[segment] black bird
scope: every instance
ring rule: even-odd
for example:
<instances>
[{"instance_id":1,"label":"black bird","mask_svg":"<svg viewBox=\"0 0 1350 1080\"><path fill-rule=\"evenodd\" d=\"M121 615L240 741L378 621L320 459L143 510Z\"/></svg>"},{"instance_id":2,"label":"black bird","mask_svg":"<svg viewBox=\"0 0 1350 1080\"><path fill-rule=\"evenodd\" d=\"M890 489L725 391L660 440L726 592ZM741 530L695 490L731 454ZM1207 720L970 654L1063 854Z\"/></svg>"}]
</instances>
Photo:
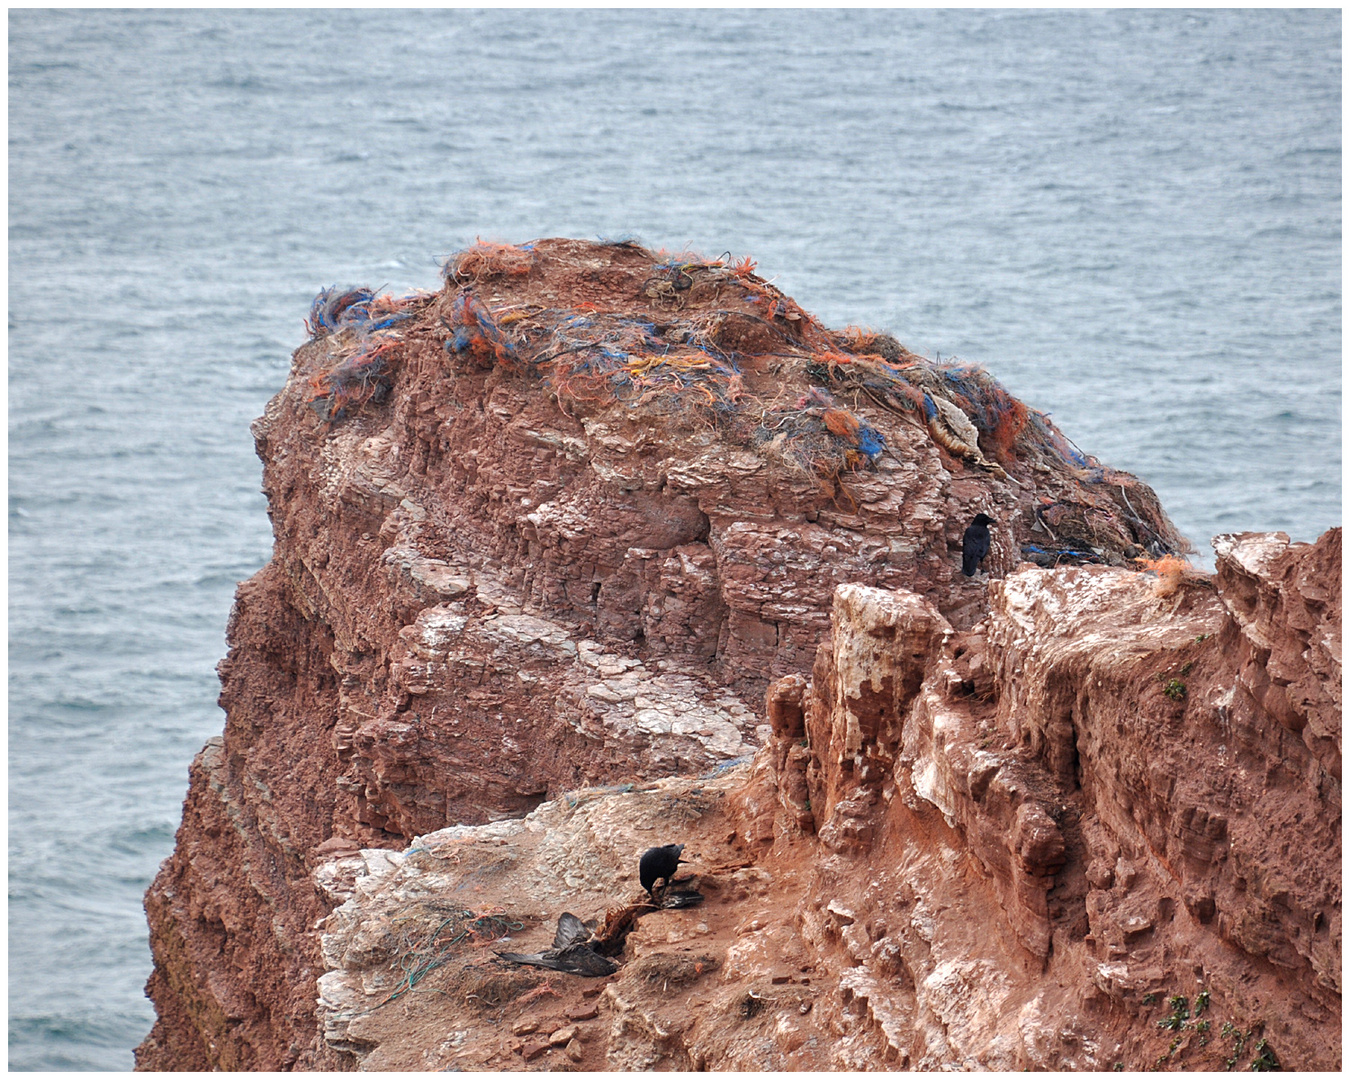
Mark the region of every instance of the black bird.
<instances>
[{"instance_id":1,"label":"black bird","mask_svg":"<svg viewBox=\"0 0 1350 1080\"><path fill-rule=\"evenodd\" d=\"M657 881L663 879L668 887L676 871L678 864L684 861L680 857L684 844L649 848L640 858L639 871L640 883L647 892L655 898L654 886Z\"/></svg>"},{"instance_id":2,"label":"black bird","mask_svg":"<svg viewBox=\"0 0 1350 1080\"><path fill-rule=\"evenodd\" d=\"M978 513L965 531L963 538L963 550L962 571L965 576L970 577L976 573L983 558L987 556L990 548L990 536L987 525L994 523L993 519L982 513Z\"/></svg>"},{"instance_id":3,"label":"black bird","mask_svg":"<svg viewBox=\"0 0 1350 1080\"><path fill-rule=\"evenodd\" d=\"M618 970L618 965L592 948L592 931L576 915L565 911L559 918L552 948L536 954L497 953L500 958L511 962L543 967L574 974L596 977L609 975Z\"/></svg>"}]
</instances>

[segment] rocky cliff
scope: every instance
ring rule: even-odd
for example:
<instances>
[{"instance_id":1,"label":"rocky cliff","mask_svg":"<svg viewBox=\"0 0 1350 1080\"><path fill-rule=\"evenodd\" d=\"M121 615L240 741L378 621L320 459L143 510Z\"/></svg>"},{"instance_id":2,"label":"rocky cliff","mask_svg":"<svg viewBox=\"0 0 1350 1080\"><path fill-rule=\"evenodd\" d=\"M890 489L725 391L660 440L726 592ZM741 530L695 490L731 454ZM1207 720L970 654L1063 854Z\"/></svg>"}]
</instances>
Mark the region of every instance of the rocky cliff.
<instances>
[{"instance_id":1,"label":"rocky cliff","mask_svg":"<svg viewBox=\"0 0 1350 1080\"><path fill-rule=\"evenodd\" d=\"M1259 1057L1320 1069L1339 1063L1339 531L1312 548L1261 536L1224 540L1216 577L1157 578L1137 568L1183 546L1148 487L1087 457L979 369L927 362L882 333L827 330L743 263L650 253L634 245L544 241L520 247L478 245L449 262L442 292L398 301L359 290L321 294L286 387L254 427L276 539L272 562L239 590L221 672L227 727L195 760L177 846L147 895L158 1023L137 1052L138 1068L846 1068L957 1065L1087 1067ZM635 896L636 854L670 838L688 843L702 907L645 913L627 933L618 974L603 982L508 965L491 949L544 949L564 907L587 919ZM977 509L994 517L992 549L975 579L960 573L961 534Z\"/></svg>"}]
</instances>

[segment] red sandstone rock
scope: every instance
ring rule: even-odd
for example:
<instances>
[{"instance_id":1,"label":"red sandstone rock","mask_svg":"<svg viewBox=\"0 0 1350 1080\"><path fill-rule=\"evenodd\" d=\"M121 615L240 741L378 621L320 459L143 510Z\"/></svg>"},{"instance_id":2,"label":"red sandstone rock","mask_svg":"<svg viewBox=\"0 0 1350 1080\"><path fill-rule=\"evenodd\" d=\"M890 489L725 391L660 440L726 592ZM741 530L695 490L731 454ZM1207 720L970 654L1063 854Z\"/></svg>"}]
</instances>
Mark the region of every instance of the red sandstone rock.
<instances>
[{"instance_id":1,"label":"red sandstone rock","mask_svg":"<svg viewBox=\"0 0 1350 1080\"><path fill-rule=\"evenodd\" d=\"M852 1068L878 1064L1109 1065L1112 1052L1139 1065L1157 1030L1140 1013L1138 994L1200 965L1226 1003L1264 1017L1283 1061L1325 1068L1339 1014L1339 540L1266 554L1259 537L1220 552L1222 601L1189 585L1165 604L1123 570L1026 571L990 585L959 574L959 536L977 507L998 519L987 571L1008 575L1026 544L1094 545L1118 564L1150 535L1176 540L1147 487L1099 483L1055 449L1056 432L997 443L950 413L926 423L874 377L888 350L922 392L942 394L928 367L891 342L832 334L756 277L711 264L670 271L639 248L550 241L456 262L456 284L411 306L379 394L329 424L309 403L353 359L349 329L322 335L298 351L290 382L254 426L276 538L273 561L238 592L221 673L227 728L195 761L177 847L147 896L159 1022L136 1054L139 1069L425 1067L434 1059L502 1068L492 1036L464 1059L441 1023L393 1025L394 1004L351 1022L387 995L392 928L409 901L398 883L427 854L402 850L416 835L442 836L437 874L457 866L504 905L546 895L515 877L519 822L444 829L522 814L559 795L569 813L616 812L615 836L639 852L656 830L701 828L670 811L704 782L665 789L654 778L702 771L767 745L706 821L705 854L732 835L744 848L737 869L709 873L710 904L765 904L744 940L705 960L658 959L705 924L653 914L630 944L681 996L661 999L632 963L604 994L615 1021L599 1067ZM538 374L559 345L544 315L563 307L602 326L648 322L695 368L692 340L740 355L733 410L719 413L661 393L622 401ZM470 295L511 341L511 362L455 348ZM560 992L537 974L499 977L472 969L473 1001ZM803 472L782 441L746 432L812 421L825 472ZM559 889L619 857L593 835L571 839ZM722 966L717 1000L700 998L698 964ZM811 991L780 982L783 959L812 974ZM1305 865L1285 865L1292 833L1319 853ZM854 448L863 424L886 441L874 459ZM1184 701L1162 691L1188 662ZM768 724L755 728L769 682Z\"/></svg>"},{"instance_id":2,"label":"red sandstone rock","mask_svg":"<svg viewBox=\"0 0 1350 1080\"><path fill-rule=\"evenodd\" d=\"M543 1040L536 1040L524 1043L521 1048L521 1056L527 1061L531 1061L539 1057L551 1048L550 1040Z\"/></svg>"},{"instance_id":3,"label":"red sandstone rock","mask_svg":"<svg viewBox=\"0 0 1350 1080\"><path fill-rule=\"evenodd\" d=\"M578 1031L576 1025L560 1028L551 1033L549 1037L549 1042L552 1047L565 1047L575 1039Z\"/></svg>"},{"instance_id":4,"label":"red sandstone rock","mask_svg":"<svg viewBox=\"0 0 1350 1080\"><path fill-rule=\"evenodd\" d=\"M584 803L547 802L525 820L423 836L406 862L381 868L328 922L322 985L355 1018L333 1033L369 1070L407 1067L436 1025L484 1023L434 996L399 1018L371 1008L385 991L385 963L359 946L393 919L416 917L421 896L455 893L459 881L492 881L481 901L545 915L524 948L541 947L558 906L598 915L615 881L632 893L635 857L653 835L677 829L707 900L697 909L641 916L603 997L613 1022L599 1036L607 1068L831 1069L889 1067L1111 1069L1245 1067L1267 1048L1288 1069L1333 1069L1340 1063L1339 922L1339 805L1333 780L1273 716L1252 709L1240 734L1227 696L1242 659L1223 645L1234 631L1227 597L1204 579L1160 599L1145 575L1099 568L1069 571L1024 570L994 585L989 619L966 635L943 631L941 617L912 594L841 586L812 684L782 680L767 692L771 710L804 705L812 802L824 815L819 837L795 827L796 804L754 790L781 773L783 735L773 735L755 760L712 780L671 778L651 792L611 792ZM491 1053L464 1049L442 1062L461 1068L499 1068ZM460 985L477 960L468 952L447 964L444 986ZM567 862L583 846L589 861L568 887L557 884ZM1310 571L1328 545L1292 548L1299 569ZM482 839L506 840L510 869L485 878L499 851ZM972 692L980 669L992 669L996 696ZM1163 678L1187 681L1184 703L1163 694ZM1335 575L1325 576L1328 603L1339 603ZM557 991L580 1002L579 979ZM746 825L777 814L779 826ZM1286 891L1273 903L1266 881Z\"/></svg>"}]
</instances>

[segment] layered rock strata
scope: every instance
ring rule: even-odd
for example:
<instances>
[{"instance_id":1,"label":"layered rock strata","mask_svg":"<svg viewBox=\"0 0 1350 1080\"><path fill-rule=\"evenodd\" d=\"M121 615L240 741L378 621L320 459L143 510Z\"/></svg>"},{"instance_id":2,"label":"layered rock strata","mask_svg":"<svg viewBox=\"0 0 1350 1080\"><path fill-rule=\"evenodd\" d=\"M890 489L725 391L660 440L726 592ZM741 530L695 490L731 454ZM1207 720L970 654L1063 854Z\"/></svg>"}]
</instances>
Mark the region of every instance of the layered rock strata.
<instances>
[{"instance_id":1,"label":"layered rock strata","mask_svg":"<svg viewBox=\"0 0 1350 1080\"><path fill-rule=\"evenodd\" d=\"M315 983L324 970L318 927L338 901L312 877L336 853L405 848L412 839L456 825L521 818L564 791L694 774L751 754L763 741L760 706L773 679L805 680L827 631L836 585L909 590L933 612L933 633L970 629L989 608L986 583L960 574L960 533L978 508L998 520L985 571L1000 577L1023 561L1123 563L1182 545L1146 485L1091 460L980 372L929 364L881 334L830 332L743 265L656 256L634 246L549 240L524 248L474 248L451 263L443 292L400 302L354 293L315 302L312 340L296 352L289 381L254 427L276 540L272 561L238 591L221 672L226 731L195 760L177 846L147 896L155 970L148 987L160 1017L138 1054L138 1068L334 1068L350 1062L345 1049L321 1037L314 1010ZM781 744L798 832L812 827L820 767ZM1280 673L1252 691L1302 706L1310 687ZM1329 753L1331 714L1323 710L1303 725L1321 760ZM1024 934L1035 937L1036 874L1008 886L1027 905Z\"/></svg>"},{"instance_id":2,"label":"layered rock strata","mask_svg":"<svg viewBox=\"0 0 1350 1080\"><path fill-rule=\"evenodd\" d=\"M516 821L430 833L402 854L355 852L319 870L342 904L326 922L319 1008L329 1043L364 1068L810 1069L937 1068L1133 1070L1274 1067L1328 1071L1340 1068L1340 786L1318 755L1338 753L1339 735L1300 737L1252 691L1249 659L1256 640L1286 657L1279 676L1307 715L1336 716L1339 687L1339 530L1312 546L1260 534L1222 539L1217 579L1195 578L1165 597L1148 576L1113 569L1023 570L993 585L989 618L962 634L916 594L846 584L835 592L832 633L810 678L787 677L768 690L772 734L752 762L715 776L575 793ZM606 980L550 975L501 963L483 945L446 948L424 998L402 993L417 933L455 908L496 914L515 941L541 949L563 909L588 918L637 895L637 853L672 837L686 843L690 881L708 897L700 908L645 914L627 941L620 973Z\"/></svg>"}]
</instances>

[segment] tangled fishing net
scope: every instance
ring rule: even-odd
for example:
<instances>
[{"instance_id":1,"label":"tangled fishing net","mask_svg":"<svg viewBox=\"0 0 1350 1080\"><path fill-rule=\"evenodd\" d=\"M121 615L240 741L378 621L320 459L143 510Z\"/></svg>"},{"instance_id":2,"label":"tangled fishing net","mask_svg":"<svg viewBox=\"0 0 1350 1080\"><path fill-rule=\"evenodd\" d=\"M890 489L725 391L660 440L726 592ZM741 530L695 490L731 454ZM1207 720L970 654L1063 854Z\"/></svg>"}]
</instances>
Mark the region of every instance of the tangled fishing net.
<instances>
[{"instance_id":1,"label":"tangled fishing net","mask_svg":"<svg viewBox=\"0 0 1350 1080\"><path fill-rule=\"evenodd\" d=\"M376 1008L417 990L418 984L432 972L445 964L456 950L465 945L484 945L522 929L524 924L511 918L498 908L478 912L460 907L432 902L396 920L392 930L393 940L390 944L394 960L401 974L397 986Z\"/></svg>"},{"instance_id":2,"label":"tangled fishing net","mask_svg":"<svg viewBox=\"0 0 1350 1080\"><path fill-rule=\"evenodd\" d=\"M1009 471L1062 478L1074 493L1035 508L1032 530L1042 535L1022 548L1023 557L1043 565L1104 560L1103 551L1158 556L1185 547L1150 490L1131 475L1108 468L1073 445L1044 415L1011 396L992 375L977 365L934 361L910 352L889 335L855 327L831 332L756 272L753 260L647 251L626 238L587 246L593 251L625 248L626 265L642 268L628 302L619 303L598 269L573 280L563 305L548 288L547 254L558 241L519 245L478 243L445 261L443 292L398 300L363 289L325 290L315 299L307 324L313 339L325 338L331 362L310 379L310 404L323 419L336 424L365 403L380 404L389 392L410 322L437 339L451 368L537 380L571 416L621 407L684 430L705 430L834 491L846 475L873 469L890 449L885 432L859 410L868 404L922 427L935 446L994 480L1009 481ZM766 363L776 364L777 381L763 378Z\"/></svg>"},{"instance_id":3,"label":"tangled fishing net","mask_svg":"<svg viewBox=\"0 0 1350 1080\"><path fill-rule=\"evenodd\" d=\"M337 421L345 418L351 409L367 402L383 403L390 388L389 370L401 337L396 328L412 317L412 306L420 297L395 298L387 294L381 296L366 288L341 290L335 286L320 292L313 302L306 326L310 338L330 337L339 358L333 366L311 377L309 403L324 420Z\"/></svg>"}]
</instances>

